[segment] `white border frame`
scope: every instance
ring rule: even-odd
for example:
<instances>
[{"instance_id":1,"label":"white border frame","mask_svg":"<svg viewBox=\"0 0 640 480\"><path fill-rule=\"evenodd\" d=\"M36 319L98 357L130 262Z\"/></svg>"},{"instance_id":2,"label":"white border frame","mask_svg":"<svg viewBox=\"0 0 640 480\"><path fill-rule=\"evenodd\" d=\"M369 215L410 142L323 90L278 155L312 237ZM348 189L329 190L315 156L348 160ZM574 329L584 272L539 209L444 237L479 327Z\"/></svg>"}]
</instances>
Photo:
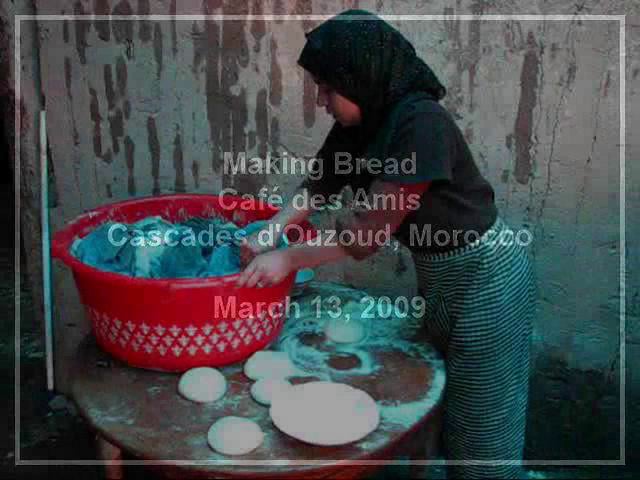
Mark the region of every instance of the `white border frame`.
<instances>
[{"instance_id":1,"label":"white border frame","mask_svg":"<svg viewBox=\"0 0 640 480\"><path fill-rule=\"evenodd\" d=\"M331 464L331 461L302 461L277 460L273 461L227 460L194 461L172 460L155 461L151 460L99 461L20 460L20 246L20 135L21 113L20 109L21 89L21 22L33 20L48 21L71 20L125 20L129 21L144 20L158 21L175 20L297 20L327 20L335 14L325 15L15 15L15 167L14 171L15 191L15 358L15 466L110 465L114 464L135 465L213 465L282 466L291 465L318 466ZM626 360L625 354L626 324L626 236L625 232L626 200L625 180L626 130L625 114L626 86L626 56L625 35L626 15L378 15L388 21L436 20L491 21L509 20L594 21L619 21L620 95L620 134L619 138L620 158L620 353L620 460L542 460L521 462L526 466L626 466L625 456ZM433 464L460 465L470 464L483 465L514 464L514 461L442 461L436 460L414 461L393 460L389 461L375 460L348 461L334 460L345 465L429 465ZM354 16L350 18L370 18Z\"/></svg>"}]
</instances>

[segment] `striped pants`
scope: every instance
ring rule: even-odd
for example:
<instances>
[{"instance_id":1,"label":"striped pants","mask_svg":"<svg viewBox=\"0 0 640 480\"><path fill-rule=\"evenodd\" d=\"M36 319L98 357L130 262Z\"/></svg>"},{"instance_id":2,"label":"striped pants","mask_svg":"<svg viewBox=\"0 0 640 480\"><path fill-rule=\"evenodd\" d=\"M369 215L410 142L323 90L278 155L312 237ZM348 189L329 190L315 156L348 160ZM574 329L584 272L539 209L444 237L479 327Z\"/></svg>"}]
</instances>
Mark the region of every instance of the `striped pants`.
<instances>
[{"instance_id":1,"label":"striped pants","mask_svg":"<svg viewBox=\"0 0 640 480\"><path fill-rule=\"evenodd\" d=\"M447 384L445 396L444 443L449 478L520 478L524 472L521 466L524 443L528 392L531 321L534 314L536 293L535 279L526 246L518 245L511 229L499 218L492 228L474 243L443 254L414 254L420 292L426 300L425 326L433 343L443 351L447 368Z\"/></svg>"}]
</instances>

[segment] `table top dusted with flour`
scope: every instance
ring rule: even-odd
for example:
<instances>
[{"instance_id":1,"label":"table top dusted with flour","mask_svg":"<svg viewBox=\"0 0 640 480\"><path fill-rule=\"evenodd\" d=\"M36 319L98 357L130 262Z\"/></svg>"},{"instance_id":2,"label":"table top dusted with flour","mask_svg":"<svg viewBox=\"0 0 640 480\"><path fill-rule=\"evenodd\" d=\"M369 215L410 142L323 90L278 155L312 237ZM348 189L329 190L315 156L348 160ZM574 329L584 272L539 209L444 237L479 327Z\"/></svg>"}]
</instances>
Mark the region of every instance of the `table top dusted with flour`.
<instances>
[{"instance_id":1,"label":"table top dusted with flour","mask_svg":"<svg viewBox=\"0 0 640 480\"><path fill-rule=\"evenodd\" d=\"M344 461L393 460L396 449L431 418L440 405L444 390L445 377L443 360L427 342L420 327L419 305L400 302L395 304L368 297L366 293L336 284L313 282L301 293L291 299L288 318L283 331L271 348L288 352L292 361L306 375L290 379L293 384L322 380L345 383L365 391L376 401L380 409L380 424L376 430L358 442L336 447L310 445L289 437L274 426L269 415L269 407L258 404L250 395L252 381L243 374L243 363L219 368L228 381L227 392L221 400L208 404L196 404L178 395L177 388L180 375L130 368L102 352L90 336L80 347L72 394L81 414L105 438L137 458L160 461L178 461L162 467L165 474L174 469L177 476L185 474L200 476L258 477L298 475L321 477ZM246 417L257 422L266 434L262 445L249 454L237 457L224 456L212 450L207 443L207 431L216 419L228 415ZM326 321L341 315L360 317L367 327L366 337L356 344L339 344L328 341L323 332Z\"/></svg>"}]
</instances>

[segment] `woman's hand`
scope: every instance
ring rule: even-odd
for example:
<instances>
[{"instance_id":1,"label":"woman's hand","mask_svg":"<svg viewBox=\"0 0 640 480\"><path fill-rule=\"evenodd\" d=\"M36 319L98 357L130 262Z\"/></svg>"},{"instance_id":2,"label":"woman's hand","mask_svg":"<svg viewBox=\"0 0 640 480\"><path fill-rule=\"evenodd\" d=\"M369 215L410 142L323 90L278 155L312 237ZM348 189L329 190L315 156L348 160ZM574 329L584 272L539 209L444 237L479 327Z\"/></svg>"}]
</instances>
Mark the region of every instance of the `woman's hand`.
<instances>
[{"instance_id":1,"label":"woman's hand","mask_svg":"<svg viewBox=\"0 0 640 480\"><path fill-rule=\"evenodd\" d=\"M240 251L241 265L245 267L250 264L255 257L275 249L279 241L278 229L273 226L269 227L268 225L261 229L250 234L243 238L240 245Z\"/></svg>"},{"instance_id":2,"label":"woman's hand","mask_svg":"<svg viewBox=\"0 0 640 480\"><path fill-rule=\"evenodd\" d=\"M256 286L260 288L271 286L280 282L290 274L295 268L293 257L289 254L290 250L273 250L268 252L260 254L254 258L246 269L241 273L237 283L237 287L252 287Z\"/></svg>"},{"instance_id":3,"label":"woman's hand","mask_svg":"<svg viewBox=\"0 0 640 480\"><path fill-rule=\"evenodd\" d=\"M240 251L241 265L244 267L250 264L253 260L256 257L271 250L275 249L275 245L270 242L269 243L261 242L258 237L257 233L242 239L240 247Z\"/></svg>"}]
</instances>

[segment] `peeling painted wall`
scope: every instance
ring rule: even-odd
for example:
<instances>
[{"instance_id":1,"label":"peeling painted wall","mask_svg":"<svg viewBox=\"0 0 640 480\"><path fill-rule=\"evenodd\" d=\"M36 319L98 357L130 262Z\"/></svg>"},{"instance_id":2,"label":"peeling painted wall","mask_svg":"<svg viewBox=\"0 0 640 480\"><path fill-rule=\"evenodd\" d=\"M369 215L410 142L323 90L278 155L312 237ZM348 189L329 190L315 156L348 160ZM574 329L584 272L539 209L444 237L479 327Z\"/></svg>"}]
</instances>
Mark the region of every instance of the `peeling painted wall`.
<instances>
[{"instance_id":1,"label":"peeling painted wall","mask_svg":"<svg viewBox=\"0 0 640 480\"><path fill-rule=\"evenodd\" d=\"M612 371L611 389L619 379L620 275L620 84L618 24L612 21L436 21L393 22L412 42L449 88L445 103L459 123L484 174L494 186L501 214L516 228L530 228L536 240L532 249L539 277L540 303L536 326L536 358L555 358L570 369ZM175 192L217 192L226 187L254 194L264 185L289 195L301 179L293 176L223 176L223 151L246 151L248 156L286 153L313 156L330 126L329 118L316 110L313 83L295 64L306 32L316 21L160 21L39 21L41 82L50 124L49 131L58 202L51 215L56 226L97 205L130 197ZM335 13L353 5L390 14L625 13L620 5L588 2L578 8L572 2L534 3L472 0L452 2L298 0L259 2L114 0L37 0L37 14L188 14ZM640 173L634 161L640 153L634 134L639 110L627 107L626 233L628 262L626 266L627 363L640 359L638 320L640 307L638 219ZM415 277L407 251L386 251L364 262L350 262L320 268L320 278L339 280L386 294L414 294ZM638 5L629 6L627 35L627 106L634 102L640 82ZM56 267L57 299L61 317L77 311L68 297L72 284L68 271ZM627 380L634 395L640 395L640 379L631 371ZM63 334L65 352L80 334ZM319 223L331 223L331 217L319 215Z\"/></svg>"}]
</instances>

